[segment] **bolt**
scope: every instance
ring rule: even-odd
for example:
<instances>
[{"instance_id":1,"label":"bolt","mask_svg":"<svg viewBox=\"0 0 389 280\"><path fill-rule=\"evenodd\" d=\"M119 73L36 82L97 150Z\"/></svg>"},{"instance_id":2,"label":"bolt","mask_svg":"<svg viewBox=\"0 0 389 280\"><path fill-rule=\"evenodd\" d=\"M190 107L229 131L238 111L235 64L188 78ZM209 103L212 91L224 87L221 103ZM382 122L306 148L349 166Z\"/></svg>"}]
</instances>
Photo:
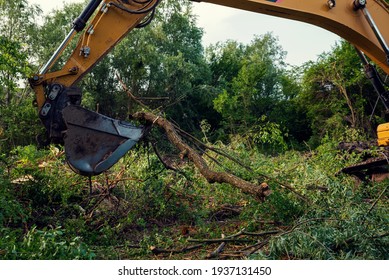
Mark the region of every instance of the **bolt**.
<instances>
[{"instance_id":1,"label":"bolt","mask_svg":"<svg viewBox=\"0 0 389 280\"><path fill-rule=\"evenodd\" d=\"M334 0L328 0L327 3L329 8L331 9L335 7L336 5L336 1Z\"/></svg>"}]
</instances>

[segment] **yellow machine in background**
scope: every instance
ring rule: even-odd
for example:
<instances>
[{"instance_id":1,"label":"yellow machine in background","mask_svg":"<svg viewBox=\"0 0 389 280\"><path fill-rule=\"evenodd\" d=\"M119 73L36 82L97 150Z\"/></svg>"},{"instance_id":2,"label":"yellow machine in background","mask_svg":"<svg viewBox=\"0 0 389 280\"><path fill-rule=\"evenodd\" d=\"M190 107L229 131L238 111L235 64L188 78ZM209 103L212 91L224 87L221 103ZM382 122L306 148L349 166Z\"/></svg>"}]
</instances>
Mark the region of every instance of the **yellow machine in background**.
<instances>
[{"instance_id":1,"label":"yellow machine in background","mask_svg":"<svg viewBox=\"0 0 389 280\"><path fill-rule=\"evenodd\" d=\"M64 143L67 159L70 165L76 172L90 176L98 174L108 169L141 139L144 133L144 128L110 118L85 109L81 107L81 91L74 86L129 32L135 28L147 25L152 19L160 0L92 0L73 24L72 29L46 64L39 72L30 78L30 83L35 93L40 117L46 128L48 141ZM364 53L387 74L389 74L389 49L387 43L389 39L389 5L381 0L313 0L206 0L205 2L266 14L313 24L333 32L353 44L359 52L367 74L385 106L389 109L389 95L381 81L376 70L365 58ZM49 71L77 33L81 33L80 38L73 52L59 71ZM389 124L379 125L378 138L378 145L389 145Z\"/></svg>"},{"instance_id":2,"label":"yellow machine in background","mask_svg":"<svg viewBox=\"0 0 389 280\"><path fill-rule=\"evenodd\" d=\"M389 123L383 123L385 124L380 124L377 128L377 138L378 146L389 146Z\"/></svg>"}]
</instances>

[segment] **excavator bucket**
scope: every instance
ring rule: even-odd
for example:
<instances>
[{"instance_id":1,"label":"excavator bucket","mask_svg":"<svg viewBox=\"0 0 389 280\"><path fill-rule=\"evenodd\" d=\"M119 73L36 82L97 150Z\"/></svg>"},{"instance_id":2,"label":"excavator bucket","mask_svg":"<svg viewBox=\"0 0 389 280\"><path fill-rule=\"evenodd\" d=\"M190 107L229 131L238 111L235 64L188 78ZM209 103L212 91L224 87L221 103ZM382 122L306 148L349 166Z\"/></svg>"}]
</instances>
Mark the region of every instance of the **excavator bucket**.
<instances>
[{"instance_id":1,"label":"excavator bucket","mask_svg":"<svg viewBox=\"0 0 389 280\"><path fill-rule=\"evenodd\" d=\"M144 127L137 127L132 124L110 118L76 105L70 105L63 109L63 118L67 127L64 138L65 153L68 162L72 169L81 175L90 176L97 175L108 169L113 165L131 149L140 139L143 135L144 131Z\"/></svg>"}]
</instances>

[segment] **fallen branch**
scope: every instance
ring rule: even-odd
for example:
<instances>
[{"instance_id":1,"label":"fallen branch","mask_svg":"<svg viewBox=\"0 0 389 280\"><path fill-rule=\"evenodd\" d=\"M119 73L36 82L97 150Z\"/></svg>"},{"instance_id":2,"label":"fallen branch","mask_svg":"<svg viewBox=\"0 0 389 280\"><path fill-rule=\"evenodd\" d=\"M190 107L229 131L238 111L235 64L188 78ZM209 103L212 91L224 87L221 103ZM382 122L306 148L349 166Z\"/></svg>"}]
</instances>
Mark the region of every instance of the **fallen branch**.
<instances>
[{"instance_id":1,"label":"fallen branch","mask_svg":"<svg viewBox=\"0 0 389 280\"><path fill-rule=\"evenodd\" d=\"M184 142L175 129L171 122L162 117L149 112L138 112L133 115L133 118L139 121L143 120L156 125L164 129L170 142L179 149L182 155L187 156L190 161L192 161L201 174L206 178L209 183L227 183L238 188L243 192L254 196L254 197L263 201L271 192L268 185L264 183L257 185L225 172L218 172L211 170L206 162L197 152Z\"/></svg>"},{"instance_id":2,"label":"fallen branch","mask_svg":"<svg viewBox=\"0 0 389 280\"><path fill-rule=\"evenodd\" d=\"M267 238L267 239L261 242L258 242L258 243L251 246L252 250L245 254L249 256L250 255L254 254L269 243L270 239L271 238Z\"/></svg>"},{"instance_id":3,"label":"fallen branch","mask_svg":"<svg viewBox=\"0 0 389 280\"><path fill-rule=\"evenodd\" d=\"M132 94L132 93L127 87L125 83L123 82L118 73L116 73L116 76L120 83L122 87L126 92L129 98L131 99L143 108L144 108L148 110L150 109L136 97Z\"/></svg>"},{"instance_id":4,"label":"fallen branch","mask_svg":"<svg viewBox=\"0 0 389 280\"><path fill-rule=\"evenodd\" d=\"M185 247L181 249L165 249L159 248L152 246L151 245L150 249L153 254L160 254L167 253L171 254L176 253L183 253L200 248L204 245L202 244L198 244L196 245Z\"/></svg>"},{"instance_id":5,"label":"fallen branch","mask_svg":"<svg viewBox=\"0 0 389 280\"><path fill-rule=\"evenodd\" d=\"M222 251L223 251L226 244L226 242L222 242L218 247L217 249L207 255L207 258L215 258L219 256ZM226 238L225 237L223 233L222 235L222 239Z\"/></svg>"},{"instance_id":6,"label":"fallen branch","mask_svg":"<svg viewBox=\"0 0 389 280\"><path fill-rule=\"evenodd\" d=\"M386 186L383 191L382 191L378 197L374 202L370 208L367 213L367 215L370 214L370 213L376 205L378 202L382 197L387 190L389 186Z\"/></svg>"},{"instance_id":7,"label":"fallen branch","mask_svg":"<svg viewBox=\"0 0 389 280\"><path fill-rule=\"evenodd\" d=\"M209 243L207 244L216 243L226 242L237 243L246 243L254 241L251 239L247 239L229 238L218 238L216 239L190 239L186 240L189 242L202 243Z\"/></svg>"},{"instance_id":8,"label":"fallen branch","mask_svg":"<svg viewBox=\"0 0 389 280\"><path fill-rule=\"evenodd\" d=\"M225 238L209 239L190 239L186 240L189 242L206 243L214 243L227 242L244 243L251 242L254 240L250 239L240 239L237 237L246 236L253 236L258 237L277 234L283 233L282 231L278 230L269 231L261 232L246 232L244 229L232 235L224 237Z\"/></svg>"},{"instance_id":9,"label":"fallen branch","mask_svg":"<svg viewBox=\"0 0 389 280\"><path fill-rule=\"evenodd\" d=\"M251 172L255 171L249 166L240 161L236 158L221 150L206 144L202 141L193 136L185 131L179 128L178 126L174 125L175 129L182 135L186 137L192 141L193 143L196 142L200 145L204 147L206 149L214 152L220 155L225 157L230 160L236 163L247 170ZM281 182L276 179L269 176L268 175L260 174L261 177L265 178L270 181L270 180L273 181L282 187L289 190L295 194L301 199L310 204L312 203L304 196L295 190L294 188L287 184ZM219 165L221 165L217 160L210 156L204 151L203 151L210 159L214 161Z\"/></svg>"}]
</instances>

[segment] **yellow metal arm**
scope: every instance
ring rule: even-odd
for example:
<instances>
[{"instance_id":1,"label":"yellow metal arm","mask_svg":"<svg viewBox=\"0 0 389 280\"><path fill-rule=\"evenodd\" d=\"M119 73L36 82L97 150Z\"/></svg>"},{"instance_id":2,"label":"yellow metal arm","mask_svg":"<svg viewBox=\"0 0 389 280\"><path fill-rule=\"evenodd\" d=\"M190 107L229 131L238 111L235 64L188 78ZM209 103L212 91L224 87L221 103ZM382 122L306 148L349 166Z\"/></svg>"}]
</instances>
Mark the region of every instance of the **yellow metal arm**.
<instances>
[{"instance_id":1,"label":"yellow metal arm","mask_svg":"<svg viewBox=\"0 0 389 280\"><path fill-rule=\"evenodd\" d=\"M143 1L103 0L90 23L85 28L76 47L64 66L60 71L37 74L30 80L33 88L36 94L38 107L40 109L43 105L46 98L44 95L44 86L48 84L58 83L66 87L72 86L79 81L87 73L91 70L93 66L103 58L124 36L136 27L152 12L152 8L160 1L158 0Z\"/></svg>"},{"instance_id":2,"label":"yellow metal arm","mask_svg":"<svg viewBox=\"0 0 389 280\"><path fill-rule=\"evenodd\" d=\"M338 0L334 1L322 0L206 0L197 2L206 2L240 9L299 21L309 23L321 27L338 35L354 45L361 50L371 59L384 71L389 75L389 66L387 62L387 56L380 43L361 10L355 10L353 0ZM389 43L389 9L388 4L381 0L368 0L366 6L386 42ZM335 3L335 6L330 7L329 3ZM309 40L309 38L302 38L302 40Z\"/></svg>"}]
</instances>

